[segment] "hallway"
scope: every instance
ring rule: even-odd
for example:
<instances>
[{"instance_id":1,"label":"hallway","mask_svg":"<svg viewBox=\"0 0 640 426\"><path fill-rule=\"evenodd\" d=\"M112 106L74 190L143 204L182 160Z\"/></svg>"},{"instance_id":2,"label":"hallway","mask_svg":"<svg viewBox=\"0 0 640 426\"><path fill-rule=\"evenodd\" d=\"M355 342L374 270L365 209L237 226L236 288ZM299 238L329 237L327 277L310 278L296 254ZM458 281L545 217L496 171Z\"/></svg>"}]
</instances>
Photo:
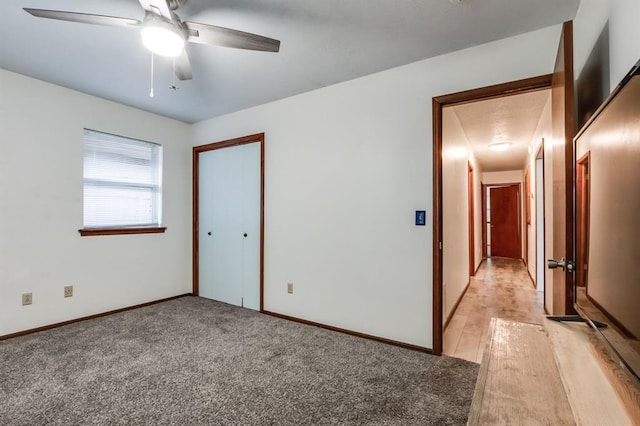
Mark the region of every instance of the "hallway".
<instances>
[{"instance_id":1,"label":"hallway","mask_svg":"<svg viewBox=\"0 0 640 426\"><path fill-rule=\"evenodd\" d=\"M489 258L484 260L475 277L471 277L469 287L444 332L443 354L480 363L488 337L488 328L491 317L496 317L531 323L541 323L544 315L543 300L543 293L536 291L528 274L526 268L521 260L502 258Z\"/></svg>"}]
</instances>

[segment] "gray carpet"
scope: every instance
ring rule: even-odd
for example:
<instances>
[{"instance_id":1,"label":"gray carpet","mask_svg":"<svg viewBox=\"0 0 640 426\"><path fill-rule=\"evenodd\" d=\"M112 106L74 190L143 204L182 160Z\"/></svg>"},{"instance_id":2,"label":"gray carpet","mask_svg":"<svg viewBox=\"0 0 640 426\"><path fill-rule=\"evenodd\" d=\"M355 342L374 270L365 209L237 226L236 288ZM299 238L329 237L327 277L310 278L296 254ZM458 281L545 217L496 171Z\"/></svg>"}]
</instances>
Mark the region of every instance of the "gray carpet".
<instances>
[{"instance_id":1,"label":"gray carpet","mask_svg":"<svg viewBox=\"0 0 640 426\"><path fill-rule=\"evenodd\" d=\"M184 297L175 300L0 342L0 425L142 424L273 425L465 425L478 370L477 364L446 357L437 357L264 315L197 297Z\"/></svg>"}]
</instances>

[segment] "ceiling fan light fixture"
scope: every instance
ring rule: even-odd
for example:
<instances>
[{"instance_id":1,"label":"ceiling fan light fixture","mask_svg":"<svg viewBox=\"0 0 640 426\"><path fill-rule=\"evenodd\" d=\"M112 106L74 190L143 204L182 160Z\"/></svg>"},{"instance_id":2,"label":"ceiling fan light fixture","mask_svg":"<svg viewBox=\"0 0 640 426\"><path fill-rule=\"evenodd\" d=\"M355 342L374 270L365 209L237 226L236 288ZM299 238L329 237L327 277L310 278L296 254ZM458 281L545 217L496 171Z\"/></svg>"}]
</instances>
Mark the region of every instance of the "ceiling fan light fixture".
<instances>
[{"instance_id":1,"label":"ceiling fan light fixture","mask_svg":"<svg viewBox=\"0 0 640 426\"><path fill-rule=\"evenodd\" d=\"M497 142L489 145L489 148L494 151L504 151L509 149L511 145L511 143L505 142Z\"/></svg>"},{"instance_id":2,"label":"ceiling fan light fixture","mask_svg":"<svg viewBox=\"0 0 640 426\"><path fill-rule=\"evenodd\" d=\"M185 43L183 38L177 33L165 28L153 26L144 27L141 32L143 45L152 52L162 56L173 57L179 56L182 52Z\"/></svg>"},{"instance_id":3,"label":"ceiling fan light fixture","mask_svg":"<svg viewBox=\"0 0 640 426\"><path fill-rule=\"evenodd\" d=\"M185 36L170 22L164 21L155 17L148 19L153 15L148 14L141 31L142 41L144 46L151 51L159 55L170 57L177 57L182 53L185 43Z\"/></svg>"}]
</instances>

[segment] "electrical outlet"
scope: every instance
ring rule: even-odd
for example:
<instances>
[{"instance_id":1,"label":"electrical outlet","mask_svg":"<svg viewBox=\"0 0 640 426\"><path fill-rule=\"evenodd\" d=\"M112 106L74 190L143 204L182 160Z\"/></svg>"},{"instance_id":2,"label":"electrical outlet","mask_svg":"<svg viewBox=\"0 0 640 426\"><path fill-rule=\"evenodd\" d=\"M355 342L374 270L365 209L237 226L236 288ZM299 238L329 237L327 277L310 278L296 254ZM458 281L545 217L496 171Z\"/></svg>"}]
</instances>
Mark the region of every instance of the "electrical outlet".
<instances>
[{"instance_id":1,"label":"electrical outlet","mask_svg":"<svg viewBox=\"0 0 640 426\"><path fill-rule=\"evenodd\" d=\"M73 295L73 286L71 285L69 286L65 286L64 289L64 296L65 298L72 297Z\"/></svg>"},{"instance_id":2,"label":"electrical outlet","mask_svg":"<svg viewBox=\"0 0 640 426\"><path fill-rule=\"evenodd\" d=\"M32 293L26 293L22 294L22 305L31 305L32 303Z\"/></svg>"},{"instance_id":3,"label":"electrical outlet","mask_svg":"<svg viewBox=\"0 0 640 426\"><path fill-rule=\"evenodd\" d=\"M293 294L293 283L288 283L287 286L287 291L289 294Z\"/></svg>"}]
</instances>

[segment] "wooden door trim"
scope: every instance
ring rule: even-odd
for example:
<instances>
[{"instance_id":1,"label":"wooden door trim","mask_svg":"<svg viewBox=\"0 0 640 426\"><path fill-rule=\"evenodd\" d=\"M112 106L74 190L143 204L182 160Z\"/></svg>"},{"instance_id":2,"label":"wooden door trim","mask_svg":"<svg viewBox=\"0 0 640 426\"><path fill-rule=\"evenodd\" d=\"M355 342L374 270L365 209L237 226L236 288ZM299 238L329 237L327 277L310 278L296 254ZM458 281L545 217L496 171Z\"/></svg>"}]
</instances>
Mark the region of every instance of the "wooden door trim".
<instances>
[{"instance_id":1,"label":"wooden door trim","mask_svg":"<svg viewBox=\"0 0 640 426\"><path fill-rule=\"evenodd\" d=\"M483 260L488 257L487 248L487 229L486 206L486 196L487 184L481 183L481 212L482 218L481 216L482 226L482 254Z\"/></svg>"},{"instance_id":2,"label":"wooden door trim","mask_svg":"<svg viewBox=\"0 0 640 426\"><path fill-rule=\"evenodd\" d=\"M432 332L433 340L433 353L439 356L442 352L443 321L442 314L442 235L443 231L442 218L442 111L444 107L467 103L482 100L492 99L541 90L549 89L551 86L552 74L530 78L434 97L432 101L433 152L432 162L433 176L433 270L432 284L433 292L432 298L433 304Z\"/></svg>"},{"instance_id":3,"label":"wooden door trim","mask_svg":"<svg viewBox=\"0 0 640 426\"><path fill-rule=\"evenodd\" d=\"M576 131L575 126L574 103L573 48L573 21L568 21L563 23L562 31L552 79L552 106L555 92L559 90L562 94L562 106L564 110L563 122L559 129L561 133L556 133L552 117L552 135L559 140L562 136L564 149L565 211L565 238L564 255L568 261L575 262L576 256L575 252L574 217L574 201L575 159L573 142ZM567 272L565 276L564 301L564 314L575 314L574 304L575 294L574 290L575 280L575 274ZM554 289L556 284L554 279Z\"/></svg>"},{"instance_id":4,"label":"wooden door trim","mask_svg":"<svg viewBox=\"0 0 640 426\"><path fill-rule=\"evenodd\" d=\"M585 288L588 284L588 270L584 269L585 260L588 268L589 254L589 244L584 245L579 243L588 242L589 236L590 214L589 206L585 211L579 210L579 202L583 197L585 205L590 206L591 178L590 180L591 170L591 165L590 156L591 152L589 149L581 158L576 161L576 232L577 256L575 260L576 264L576 283L579 287L581 283ZM586 182L582 182L577 178L581 175L578 172L580 167L584 167L586 163L587 175ZM583 195L581 199L577 198L579 194ZM584 186L584 192L582 187L581 182ZM578 214L582 212L582 217Z\"/></svg>"},{"instance_id":5,"label":"wooden door trim","mask_svg":"<svg viewBox=\"0 0 640 426\"><path fill-rule=\"evenodd\" d=\"M536 290L538 285L538 280L542 279L543 283L543 307L546 314L548 314L546 306L546 276L544 273L542 277L538 277L537 272L538 266L538 242L538 223L537 206L538 198L540 195L537 190L537 183L539 178L542 189L542 215L541 219L542 223L542 238L543 259L546 259L546 210L545 195L546 191L545 184L545 166L544 151L545 139L542 138L540 146L537 151L534 161L536 168L536 215L535 255L536 257ZM542 172L539 177L537 173L537 160L540 159L542 164ZM543 265L543 270L546 270Z\"/></svg>"},{"instance_id":6,"label":"wooden door trim","mask_svg":"<svg viewBox=\"0 0 640 426\"><path fill-rule=\"evenodd\" d=\"M565 136L566 140L565 147L565 167L566 175L565 182L567 194L571 194L566 198L572 202L566 202L566 253L571 255L575 263L574 216L575 212L574 205L574 178L575 157L573 140L576 133L575 111L574 110L575 98L573 67L574 69L573 36L573 21L568 21L563 24L563 48L565 69L571 70L571 76L565 77L570 84L565 91ZM566 286L565 311L568 314L575 313L574 303L575 301L575 274L567 274Z\"/></svg>"},{"instance_id":7,"label":"wooden door trim","mask_svg":"<svg viewBox=\"0 0 640 426\"><path fill-rule=\"evenodd\" d=\"M486 191L492 187L499 187L519 185L519 182L505 182L507 183L482 184L482 205L483 237L483 259L489 258L488 252L487 241L487 226L489 222L487 221L486 214L487 207Z\"/></svg>"},{"instance_id":8,"label":"wooden door trim","mask_svg":"<svg viewBox=\"0 0 640 426\"><path fill-rule=\"evenodd\" d=\"M231 147L254 143L260 144L260 254L259 276L260 282L260 312L264 312L264 214L265 148L264 133L256 134L194 147L192 151L192 276L192 293L195 297L199 295L199 154L218 149Z\"/></svg>"},{"instance_id":9,"label":"wooden door trim","mask_svg":"<svg viewBox=\"0 0 640 426\"><path fill-rule=\"evenodd\" d=\"M531 224L531 202L530 204L531 196L531 167L529 163L525 172L525 179L523 191L523 200L525 212L524 231L524 252L523 259L528 273L535 288L535 282L531 276L529 269L529 227Z\"/></svg>"},{"instance_id":10,"label":"wooden door trim","mask_svg":"<svg viewBox=\"0 0 640 426\"><path fill-rule=\"evenodd\" d=\"M468 190L468 219L469 241L468 240L469 248L469 276L472 277L475 275L475 204L475 198L474 191L475 187L474 182L475 177L473 165L468 161L468 180L467 184Z\"/></svg>"}]
</instances>

